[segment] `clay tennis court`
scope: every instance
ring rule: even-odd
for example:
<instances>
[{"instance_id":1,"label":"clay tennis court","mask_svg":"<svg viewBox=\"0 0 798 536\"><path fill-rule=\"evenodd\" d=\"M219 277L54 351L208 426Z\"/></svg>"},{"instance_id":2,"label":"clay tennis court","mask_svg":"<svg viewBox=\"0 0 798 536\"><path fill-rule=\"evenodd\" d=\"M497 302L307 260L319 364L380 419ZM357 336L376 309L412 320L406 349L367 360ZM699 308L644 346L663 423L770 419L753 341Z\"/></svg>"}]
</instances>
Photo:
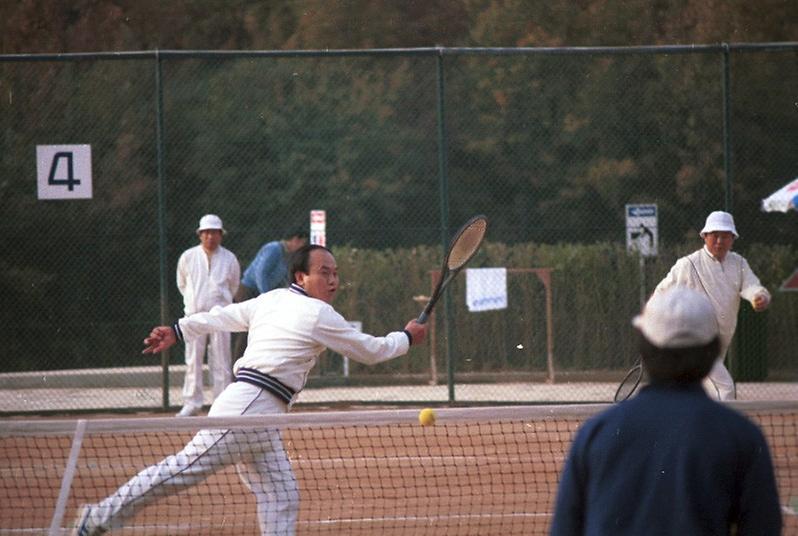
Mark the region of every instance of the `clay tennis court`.
<instances>
[{"instance_id":1,"label":"clay tennis court","mask_svg":"<svg viewBox=\"0 0 798 536\"><path fill-rule=\"evenodd\" d=\"M521 408L483 408L439 411L439 423L425 428L413 422L417 410L348 412L355 422L367 413L393 418L396 422L353 425L347 421L335 426L300 423L302 427L285 429L283 439L302 492L297 534L478 535L547 534L558 477L574 430L596 406L586 406L567 416L565 409L529 408L527 418L506 416L519 414ZM0 441L0 534L46 534L50 525L71 446L70 436L4 435ZM113 534L259 534L254 502L233 467L228 467L198 486L148 506ZM193 433L165 430L89 434L85 436L61 527L69 527L80 504L103 498L144 467L180 450ZM784 506L785 534L798 534L798 518L787 510L798 503L798 413L792 409L748 411L763 427L771 447ZM501 421L491 422L491 409ZM171 421L159 418L158 425ZM328 414L332 420L342 414ZM316 414L316 421L327 415Z\"/></svg>"}]
</instances>

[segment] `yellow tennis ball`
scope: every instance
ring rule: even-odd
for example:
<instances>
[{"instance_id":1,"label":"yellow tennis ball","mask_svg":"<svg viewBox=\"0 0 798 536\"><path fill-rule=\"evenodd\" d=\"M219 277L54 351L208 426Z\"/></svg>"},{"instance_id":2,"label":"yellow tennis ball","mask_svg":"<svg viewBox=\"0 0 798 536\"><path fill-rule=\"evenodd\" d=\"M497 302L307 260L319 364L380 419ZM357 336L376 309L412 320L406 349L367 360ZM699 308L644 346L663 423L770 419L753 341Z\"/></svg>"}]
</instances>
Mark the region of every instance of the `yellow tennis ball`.
<instances>
[{"instance_id":1,"label":"yellow tennis ball","mask_svg":"<svg viewBox=\"0 0 798 536\"><path fill-rule=\"evenodd\" d=\"M419 416L419 421L422 426L427 426L435 424L436 416L434 410L430 408L425 408L420 411Z\"/></svg>"}]
</instances>

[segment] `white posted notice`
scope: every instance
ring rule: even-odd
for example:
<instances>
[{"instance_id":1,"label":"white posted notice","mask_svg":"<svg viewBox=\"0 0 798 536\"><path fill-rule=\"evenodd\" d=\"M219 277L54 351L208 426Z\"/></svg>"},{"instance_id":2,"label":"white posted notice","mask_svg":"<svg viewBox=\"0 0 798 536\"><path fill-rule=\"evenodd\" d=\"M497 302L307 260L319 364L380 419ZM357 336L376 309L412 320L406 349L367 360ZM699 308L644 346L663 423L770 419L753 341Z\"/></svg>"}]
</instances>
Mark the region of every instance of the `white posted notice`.
<instances>
[{"instance_id":1,"label":"white posted notice","mask_svg":"<svg viewBox=\"0 0 798 536\"><path fill-rule=\"evenodd\" d=\"M44 200L71 199L92 199L92 176L91 145L38 145L36 149L38 198Z\"/></svg>"}]
</instances>

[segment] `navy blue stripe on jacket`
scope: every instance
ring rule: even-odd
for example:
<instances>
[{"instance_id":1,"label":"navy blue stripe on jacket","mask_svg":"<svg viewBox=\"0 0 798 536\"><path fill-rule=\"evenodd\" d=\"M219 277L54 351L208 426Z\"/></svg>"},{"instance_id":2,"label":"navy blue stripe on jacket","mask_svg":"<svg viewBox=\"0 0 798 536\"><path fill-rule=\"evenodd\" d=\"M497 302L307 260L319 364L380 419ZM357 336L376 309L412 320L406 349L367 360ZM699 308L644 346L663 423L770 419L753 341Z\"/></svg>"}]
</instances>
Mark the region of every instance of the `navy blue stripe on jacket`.
<instances>
[{"instance_id":1,"label":"navy blue stripe on jacket","mask_svg":"<svg viewBox=\"0 0 798 536\"><path fill-rule=\"evenodd\" d=\"M237 373L235 381L240 381L257 386L267 391L287 403L290 403L296 391L286 385L277 379L267 374L261 372L255 369L245 368L240 368Z\"/></svg>"}]
</instances>

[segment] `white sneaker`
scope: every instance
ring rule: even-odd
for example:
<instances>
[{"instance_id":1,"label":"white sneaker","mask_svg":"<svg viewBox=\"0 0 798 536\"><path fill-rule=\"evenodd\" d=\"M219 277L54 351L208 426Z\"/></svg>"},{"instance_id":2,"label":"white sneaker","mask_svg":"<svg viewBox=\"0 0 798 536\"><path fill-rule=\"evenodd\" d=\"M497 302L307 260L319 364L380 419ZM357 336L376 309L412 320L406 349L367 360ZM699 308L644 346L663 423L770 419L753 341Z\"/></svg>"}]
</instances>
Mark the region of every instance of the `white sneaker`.
<instances>
[{"instance_id":1,"label":"white sneaker","mask_svg":"<svg viewBox=\"0 0 798 536\"><path fill-rule=\"evenodd\" d=\"M198 415L202 408L191 404L185 404L182 408L176 415L178 417L186 417Z\"/></svg>"},{"instance_id":2,"label":"white sneaker","mask_svg":"<svg viewBox=\"0 0 798 536\"><path fill-rule=\"evenodd\" d=\"M81 508L75 520L72 536L98 536L103 534L108 531L106 528L99 526L95 526L94 522L91 518L92 509L97 505L89 504L84 504Z\"/></svg>"}]
</instances>

